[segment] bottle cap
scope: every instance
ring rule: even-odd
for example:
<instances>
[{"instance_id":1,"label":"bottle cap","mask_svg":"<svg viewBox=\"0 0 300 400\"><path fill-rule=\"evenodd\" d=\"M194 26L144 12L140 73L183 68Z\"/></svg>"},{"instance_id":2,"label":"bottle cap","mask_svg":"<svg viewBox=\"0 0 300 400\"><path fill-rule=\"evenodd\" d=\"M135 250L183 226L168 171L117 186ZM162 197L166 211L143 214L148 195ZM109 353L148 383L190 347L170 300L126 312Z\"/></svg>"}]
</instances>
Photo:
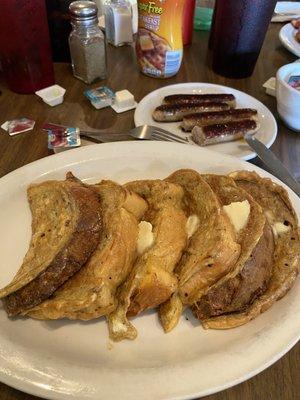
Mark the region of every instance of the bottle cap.
<instances>
[{"instance_id":1,"label":"bottle cap","mask_svg":"<svg viewBox=\"0 0 300 400\"><path fill-rule=\"evenodd\" d=\"M97 7L95 3L91 1L87 1L79 0L80 1L75 1L70 4L69 9L70 14L72 19L76 21L86 21L93 20L98 17L97 16L98 11Z\"/></svg>"}]
</instances>

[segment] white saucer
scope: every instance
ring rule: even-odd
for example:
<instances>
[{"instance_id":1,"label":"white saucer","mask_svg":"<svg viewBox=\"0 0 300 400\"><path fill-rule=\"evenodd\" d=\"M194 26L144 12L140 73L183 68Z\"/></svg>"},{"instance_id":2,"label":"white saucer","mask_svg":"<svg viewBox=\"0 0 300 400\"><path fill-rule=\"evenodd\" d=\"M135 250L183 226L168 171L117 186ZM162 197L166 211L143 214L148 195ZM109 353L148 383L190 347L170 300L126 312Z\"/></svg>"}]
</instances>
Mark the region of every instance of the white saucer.
<instances>
[{"instance_id":1,"label":"white saucer","mask_svg":"<svg viewBox=\"0 0 300 400\"><path fill-rule=\"evenodd\" d=\"M279 35L280 40L284 47L291 52L297 56L300 57L300 43L296 40L295 35L297 31L291 24L292 23L288 23L281 28Z\"/></svg>"}]
</instances>

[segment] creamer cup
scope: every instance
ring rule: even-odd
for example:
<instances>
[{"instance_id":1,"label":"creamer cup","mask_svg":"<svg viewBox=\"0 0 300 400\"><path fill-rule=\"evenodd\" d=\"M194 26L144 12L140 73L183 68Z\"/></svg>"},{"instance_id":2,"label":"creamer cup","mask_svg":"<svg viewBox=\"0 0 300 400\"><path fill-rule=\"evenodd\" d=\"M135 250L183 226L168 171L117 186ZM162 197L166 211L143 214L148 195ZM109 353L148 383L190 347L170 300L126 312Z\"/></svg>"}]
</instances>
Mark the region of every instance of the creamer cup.
<instances>
[{"instance_id":1,"label":"creamer cup","mask_svg":"<svg viewBox=\"0 0 300 400\"><path fill-rule=\"evenodd\" d=\"M300 60L293 63L288 64L280 68L277 73L276 93L277 101L277 109L279 114L281 118L285 123L288 127L295 131L300 132L300 92L289 85L288 82L289 78L294 75L300 75Z\"/></svg>"}]
</instances>

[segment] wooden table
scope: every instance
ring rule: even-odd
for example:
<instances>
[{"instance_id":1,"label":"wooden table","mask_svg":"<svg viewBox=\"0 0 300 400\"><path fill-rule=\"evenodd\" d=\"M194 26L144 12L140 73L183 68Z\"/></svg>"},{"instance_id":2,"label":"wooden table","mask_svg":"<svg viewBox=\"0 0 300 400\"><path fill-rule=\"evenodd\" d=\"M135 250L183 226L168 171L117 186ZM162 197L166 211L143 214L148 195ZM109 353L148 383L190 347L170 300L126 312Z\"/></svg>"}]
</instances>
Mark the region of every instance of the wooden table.
<instances>
[{"instance_id":1,"label":"wooden table","mask_svg":"<svg viewBox=\"0 0 300 400\"><path fill-rule=\"evenodd\" d=\"M210 56L207 50L208 33L204 32L196 32L192 46L186 47L183 66L176 77L166 80L151 79L140 74L137 69L133 49L129 47L114 49L109 47L109 78L103 83L115 90L128 89L133 93L138 101L150 92L164 85L183 82L210 82L230 86L242 90L263 102L274 114L278 121L279 135L272 149L289 169L300 179L300 135L286 128L278 118L275 99L265 94L262 85L267 79L275 75L279 67L295 60L294 56L285 50L279 43L278 34L281 24L271 24L258 62L253 76L243 80L228 79L215 75L210 68ZM10 138L3 130L0 135L0 177L26 164L51 154L47 148L46 135L39 129L45 121L92 129L105 129L109 132L116 131L123 131L134 126L132 111L117 116L111 109L94 110L83 95L86 85L73 78L69 65L58 63L55 67L57 83L67 89L64 103L54 109L44 104L36 95L18 95L9 91L3 82L0 86L2 93L0 97L0 110L1 122L24 116L34 119L36 123L34 131ZM205 398L207 400L241 400L288 400L299 399L300 387L299 371L300 367L300 343L274 365L254 378L231 389ZM0 400L29 400L38 399L33 396L25 394L0 383ZM256 158L253 163L262 165Z\"/></svg>"}]
</instances>

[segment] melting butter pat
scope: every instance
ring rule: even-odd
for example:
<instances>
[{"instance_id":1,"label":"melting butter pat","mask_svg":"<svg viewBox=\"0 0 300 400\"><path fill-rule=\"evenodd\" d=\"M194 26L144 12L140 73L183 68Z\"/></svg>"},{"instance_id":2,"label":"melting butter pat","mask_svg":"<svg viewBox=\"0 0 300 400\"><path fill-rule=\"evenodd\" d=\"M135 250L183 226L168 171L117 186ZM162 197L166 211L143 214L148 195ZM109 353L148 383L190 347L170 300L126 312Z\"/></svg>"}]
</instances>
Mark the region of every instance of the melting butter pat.
<instances>
[{"instance_id":1,"label":"melting butter pat","mask_svg":"<svg viewBox=\"0 0 300 400\"><path fill-rule=\"evenodd\" d=\"M250 213L250 205L248 201L249 200L245 200L241 202L234 202L228 205L222 207L228 216L230 220L236 231L237 232L238 232L246 226Z\"/></svg>"},{"instance_id":2,"label":"melting butter pat","mask_svg":"<svg viewBox=\"0 0 300 400\"><path fill-rule=\"evenodd\" d=\"M289 231L290 230L290 226L284 225L284 224L280 222L277 222L272 226L275 236L279 236Z\"/></svg>"},{"instance_id":3,"label":"melting butter pat","mask_svg":"<svg viewBox=\"0 0 300 400\"><path fill-rule=\"evenodd\" d=\"M199 217L196 215L191 215L187 220L186 227L186 231L188 236L188 240L191 236L193 236L197 229L198 229L199 225Z\"/></svg>"},{"instance_id":4,"label":"melting butter pat","mask_svg":"<svg viewBox=\"0 0 300 400\"><path fill-rule=\"evenodd\" d=\"M154 236L152 230L153 228L151 223L145 221L141 221L139 224L138 228L138 232L137 251L140 256L142 254L152 246L154 242Z\"/></svg>"},{"instance_id":5,"label":"melting butter pat","mask_svg":"<svg viewBox=\"0 0 300 400\"><path fill-rule=\"evenodd\" d=\"M126 324L123 323L123 322L116 320L114 320L112 325L112 329L113 333L118 334L118 333L122 333L126 332L127 329Z\"/></svg>"}]
</instances>

